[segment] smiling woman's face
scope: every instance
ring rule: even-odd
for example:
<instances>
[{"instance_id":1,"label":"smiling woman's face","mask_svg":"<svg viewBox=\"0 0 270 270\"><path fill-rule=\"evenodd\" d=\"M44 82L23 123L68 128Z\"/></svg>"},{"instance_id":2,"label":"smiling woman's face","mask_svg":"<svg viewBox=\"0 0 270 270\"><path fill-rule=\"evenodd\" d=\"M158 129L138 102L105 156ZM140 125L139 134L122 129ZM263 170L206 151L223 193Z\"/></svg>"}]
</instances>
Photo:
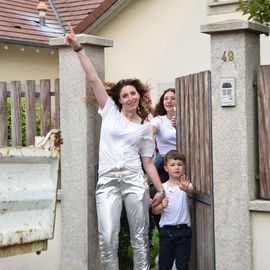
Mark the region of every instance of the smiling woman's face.
<instances>
[{"instance_id":1,"label":"smiling woman's face","mask_svg":"<svg viewBox=\"0 0 270 270\"><path fill-rule=\"evenodd\" d=\"M139 103L140 96L135 87L131 85L126 85L128 86L125 86L121 89L120 94L119 101L121 105L122 103L122 110L126 111L130 111L137 110Z\"/></svg>"},{"instance_id":2,"label":"smiling woman's face","mask_svg":"<svg viewBox=\"0 0 270 270\"><path fill-rule=\"evenodd\" d=\"M167 112L171 112L174 111L175 103L175 93L171 92L173 91L169 91L164 95L164 99L163 101L164 107Z\"/></svg>"}]
</instances>

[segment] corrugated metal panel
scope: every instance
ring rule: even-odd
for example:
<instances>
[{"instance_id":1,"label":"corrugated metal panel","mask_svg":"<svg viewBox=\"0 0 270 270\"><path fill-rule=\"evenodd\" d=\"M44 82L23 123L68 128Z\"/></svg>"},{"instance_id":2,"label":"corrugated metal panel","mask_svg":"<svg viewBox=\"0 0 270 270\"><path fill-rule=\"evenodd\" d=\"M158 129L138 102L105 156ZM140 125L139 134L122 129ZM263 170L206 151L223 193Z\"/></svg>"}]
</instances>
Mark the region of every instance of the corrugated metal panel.
<instances>
[{"instance_id":1,"label":"corrugated metal panel","mask_svg":"<svg viewBox=\"0 0 270 270\"><path fill-rule=\"evenodd\" d=\"M14 247L13 251L9 248L9 252L0 252L0 257L12 255L21 253L16 245L27 244L34 242L36 246L38 242L53 238L56 201L58 166L60 153L59 152L60 133L53 131L46 138L38 147L8 148L0 148L0 248L4 248L12 246ZM32 248L28 245L28 252L37 251L37 248Z\"/></svg>"}]
</instances>

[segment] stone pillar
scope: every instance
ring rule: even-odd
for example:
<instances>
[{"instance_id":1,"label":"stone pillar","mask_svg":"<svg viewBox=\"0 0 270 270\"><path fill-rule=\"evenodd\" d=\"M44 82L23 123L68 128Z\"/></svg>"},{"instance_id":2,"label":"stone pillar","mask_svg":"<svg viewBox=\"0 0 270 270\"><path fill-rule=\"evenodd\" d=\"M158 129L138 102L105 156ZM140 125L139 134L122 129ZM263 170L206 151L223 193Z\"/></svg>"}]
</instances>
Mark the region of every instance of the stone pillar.
<instances>
[{"instance_id":1,"label":"stone pillar","mask_svg":"<svg viewBox=\"0 0 270 270\"><path fill-rule=\"evenodd\" d=\"M61 269L66 270L95 270L100 269L100 261L98 243L97 222L95 200L95 166L98 162L99 137L100 125L101 119L97 112L98 107L96 103L92 102L87 104L83 102L85 97L93 96L93 92L89 90L89 83L77 57L75 52L64 44L64 38L50 39L50 45L55 46L59 48L60 101L61 127L61 133L63 140L63 144L61 147L61 178L62 184L61 191L62 221L61 230L62 237L61 250ZM104 79L104 47L112 47L113 41L93 36L83 34L78 36L78 40L83 45L87 55L90 57L101 79Z\"/></svg>"},{"instance_id":2,"label":"stone pillar","mask_svg":"<svg viewBox=\"0 0 270 270\"><path fill-rule=\"evenodd\" d=\"M257 192L256 187L255 176L258 172L257 139L257 109L256 105L257 99L256 90L253 86L253 82L256 78L258 66L260 62L260 43L259 38L260 34L268 32L268 27L255 23L239 20L230 20L201 26L201 32L211 34L211 63L212 97L212 125L213 147L213 174L214 198L215 255L216 269L245 270L252 269L251 217L248 205L249 201L254 199ZM220 80L225 77L235 77L236 93L236 106L222 107L220 100Z\"/></svg>"}]
</instances>

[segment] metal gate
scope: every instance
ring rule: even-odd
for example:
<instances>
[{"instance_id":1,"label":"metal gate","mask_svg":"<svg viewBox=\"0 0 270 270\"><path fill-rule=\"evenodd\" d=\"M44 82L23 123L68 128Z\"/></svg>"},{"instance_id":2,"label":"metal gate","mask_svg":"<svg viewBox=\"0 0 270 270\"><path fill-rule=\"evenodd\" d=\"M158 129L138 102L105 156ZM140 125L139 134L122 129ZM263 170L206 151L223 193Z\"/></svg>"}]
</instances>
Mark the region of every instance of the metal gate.
<instances>
[{"instance_id":1,"label":"metal gate","mask_svg":"<svg viewBox=\"0 0 270 270\"><path fill-rule=\"evenodd\" d=\"M192 245L190 265L190 269L208 270L215 269L214 234L213 187L212 160L211 114L211 94L210 71L202 72L181 77L176 79L177 116L177 146L179 151L184 153L186 157L186 173L190 178L196 192L190 199L193 238Z\"/></svg>"}]
</instances>

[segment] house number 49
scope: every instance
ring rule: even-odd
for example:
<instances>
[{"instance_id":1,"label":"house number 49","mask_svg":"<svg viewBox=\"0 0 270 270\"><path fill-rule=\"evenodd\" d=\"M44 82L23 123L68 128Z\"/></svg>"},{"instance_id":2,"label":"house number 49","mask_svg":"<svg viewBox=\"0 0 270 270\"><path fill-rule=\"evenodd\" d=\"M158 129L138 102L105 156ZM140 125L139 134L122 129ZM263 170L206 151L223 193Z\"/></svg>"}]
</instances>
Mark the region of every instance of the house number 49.
<instances>
[{"instance_id":1,"label":"house number 49","mask_svg":"<svg viewBox=\"0 0 270 270\"><path fill-rule=\"evenodd\" d=\"M233 61L234 59L234 55L233 51L224 51L221 59L225 62L229 61Z\"/></svg>"}]
</instances>

